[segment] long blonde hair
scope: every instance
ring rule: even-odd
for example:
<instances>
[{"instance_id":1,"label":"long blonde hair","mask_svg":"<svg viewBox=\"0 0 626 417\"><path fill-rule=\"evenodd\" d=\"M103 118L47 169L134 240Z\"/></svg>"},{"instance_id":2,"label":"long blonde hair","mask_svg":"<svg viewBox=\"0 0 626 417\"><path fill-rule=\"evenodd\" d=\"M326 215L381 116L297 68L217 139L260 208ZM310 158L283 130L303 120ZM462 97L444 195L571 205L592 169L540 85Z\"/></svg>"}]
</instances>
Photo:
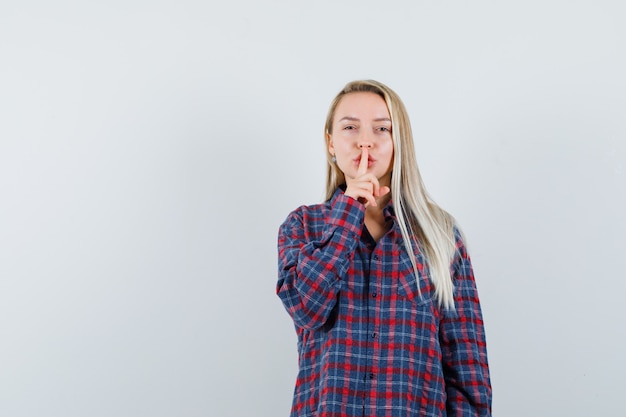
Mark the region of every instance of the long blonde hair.
<instances>
[{"instance_id":1,"label":"long blonde hair","mask_svg":"<svg viewBox=\"0 0 626 417\"><path fill-rule=\"evenodd\" d=\"M355 92L372 92L382 97L387 105L392 121L392 137L394 149L394 157L391 182L391 196L402 237L417 279L419 276L415 254L418 249L424 253L428 266L431 281L435 288L435 297L441 306L454 311L453 288L450 266L456 251L454 231L454 219L431 199L425 189L417 164L411 127L405 106L397 94L384 84L371 80L351 81L339 92L330 105L325 125L325 135L326 141L332 132L332 126L336 107L344 95ZM345 176L331 160L332 155L327 151L328 168L327 166L326 199L330 199L339 185L345 183Z\"/></svg>"}]
</instances>

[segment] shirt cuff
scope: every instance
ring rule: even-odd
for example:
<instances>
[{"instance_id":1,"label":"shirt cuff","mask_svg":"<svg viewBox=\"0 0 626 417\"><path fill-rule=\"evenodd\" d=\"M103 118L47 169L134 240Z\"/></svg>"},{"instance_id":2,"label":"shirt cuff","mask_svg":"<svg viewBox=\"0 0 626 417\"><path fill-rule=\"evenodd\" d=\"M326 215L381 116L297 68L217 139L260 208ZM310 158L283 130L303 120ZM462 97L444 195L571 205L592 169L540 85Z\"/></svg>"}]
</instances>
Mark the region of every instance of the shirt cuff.
<instances>
[{"instance_id":1,"label":"shirt cuff","mask_svg":"<svg viewBox=\"0 0 626 417\"><path fill-rule=\"evenodd\" d=\"M343 194L337 194L331 203L331 213L328 221L330 225L342 227L355 234L360 237L362 232L365 212L365 206L357 200Z\"/></svg>"}]
</instances>

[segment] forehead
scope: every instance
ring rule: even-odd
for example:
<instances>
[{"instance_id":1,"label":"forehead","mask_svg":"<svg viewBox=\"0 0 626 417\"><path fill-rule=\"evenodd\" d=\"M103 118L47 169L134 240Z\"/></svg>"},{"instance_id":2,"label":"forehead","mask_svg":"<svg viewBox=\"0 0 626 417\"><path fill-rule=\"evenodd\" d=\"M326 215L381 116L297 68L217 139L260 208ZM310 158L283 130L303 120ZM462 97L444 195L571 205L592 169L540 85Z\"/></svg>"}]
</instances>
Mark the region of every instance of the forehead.
<instances>
[{"instance_id":1,"label":"forehead","mask_svg":"<svg viewBox=\"0 0 626 417\"><path fill-rule=\"evenodd\" d=\"M386 104L383 98L378 94L371 92L353 92L345 95L341 98L335 110L335 115L334 119L337 120L347 116L354 117L361 119L372 119L389 118L389 112Z\"/></svg>"}]
</instances>

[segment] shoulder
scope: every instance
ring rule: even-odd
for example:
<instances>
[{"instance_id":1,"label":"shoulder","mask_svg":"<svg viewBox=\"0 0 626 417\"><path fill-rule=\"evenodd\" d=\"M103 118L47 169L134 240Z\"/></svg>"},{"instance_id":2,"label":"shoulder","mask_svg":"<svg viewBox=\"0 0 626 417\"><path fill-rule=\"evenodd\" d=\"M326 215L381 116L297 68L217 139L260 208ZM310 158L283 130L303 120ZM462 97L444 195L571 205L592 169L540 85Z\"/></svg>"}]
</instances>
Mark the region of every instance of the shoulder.
<instances>
[{"instance_id":1,"label":"shoulder","mask_svg":"<svg viewBox=\"0 0 626 417\"><path fill-rule=\"evenodd\" d=\"M312 223L322 222L327 217L330 210L330 203L328 202L309 205L302 205L290 212L281 226L281 228Z\"/></svg>"},{"instance_id":2,"label":"shoulder","mask_svg":"<svg viewBox=\"0 0 626 417\"><path fill-rule=\"evenodd\" d=\"M452 225L452 236L454 240L455 244L455 257L460 258L469 258L467 238L465 234L461 228L455 220Z\"/></svg>"},{"instance_id":3,"label":"shoulder","mask_svg":"<svg viewBox=\"0 0 626 417\"><path fill-rule=\"evenodd\" d=\"M346 209L346 206L355 205L353 199L344 195L343 189L339 187L330 199L324 202L310 205L301 205L290 213L284 223L294 222L303 223L315 223L322 222L331 216L331 212L338 207L342 210Z\"/></svg>"},{"instance_id":4,"label":"shoulder","mask_svg":"<svg viewBox=\"0 0 626 417\"><path fill-rule=\"evenodd\" d=\"M455 223L453 227L453 231L455 242L455 250L451 267L451 272L453 272L453 276L457 285L461 279L461 281L466 280L473 281L473 274L472 261L467 246L467 240L465 235L461 228Z\"/></svg>"}]
</instances>

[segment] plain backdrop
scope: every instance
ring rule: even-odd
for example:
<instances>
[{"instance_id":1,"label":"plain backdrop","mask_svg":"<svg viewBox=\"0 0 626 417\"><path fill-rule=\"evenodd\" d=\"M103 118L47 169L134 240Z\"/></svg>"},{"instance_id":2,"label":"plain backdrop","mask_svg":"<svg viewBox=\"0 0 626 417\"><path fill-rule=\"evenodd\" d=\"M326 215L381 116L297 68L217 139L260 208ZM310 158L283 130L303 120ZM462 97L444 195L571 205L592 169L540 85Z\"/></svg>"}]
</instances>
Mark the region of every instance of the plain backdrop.
<instances>
[{"instance_id":1,"label":"plain backdrop","mask_svg":"<svg viewBox=\"0 0 626 417\"><path fill-rule=\"evenodd\" d=\"M626 5L621 0L557 1L231 1L3 1L0 5L0 413L3 417L288 416L297 369L296 340L292 323L275 294L277 228L292 209L323 200L325 156L322 132L326 111L333 96L350 80L372 77L389 85L402 97L410 113L422 175L433 198L457 218L468 237L485 318L494 396L494 416L622 416L626 383L626 270Z\"/></svg>"}]
</instances>

